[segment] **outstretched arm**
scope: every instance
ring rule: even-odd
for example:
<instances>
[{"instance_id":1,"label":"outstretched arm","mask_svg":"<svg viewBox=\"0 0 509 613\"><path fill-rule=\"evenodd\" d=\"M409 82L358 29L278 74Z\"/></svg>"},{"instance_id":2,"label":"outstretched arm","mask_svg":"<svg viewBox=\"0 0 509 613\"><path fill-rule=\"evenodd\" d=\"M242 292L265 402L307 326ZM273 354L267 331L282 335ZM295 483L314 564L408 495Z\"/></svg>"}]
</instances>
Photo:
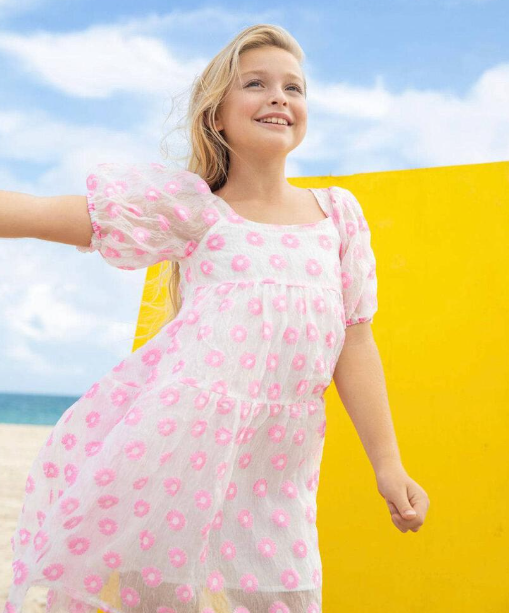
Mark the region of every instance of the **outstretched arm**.
<instances>
[{"instance_id":1,"label":"outstretched arm","mask_svg":"<svg viewBox=\"0 0 509 613\"><path fill-rule=\"evenodd\" d=\"M70 195L60 196L40 197L24 193L5 191L0 190L0 238L34 238L85 247L90 244L92 233L92 228L87 208L87 200L85 196Z\"/></svg>"}]
</instances>

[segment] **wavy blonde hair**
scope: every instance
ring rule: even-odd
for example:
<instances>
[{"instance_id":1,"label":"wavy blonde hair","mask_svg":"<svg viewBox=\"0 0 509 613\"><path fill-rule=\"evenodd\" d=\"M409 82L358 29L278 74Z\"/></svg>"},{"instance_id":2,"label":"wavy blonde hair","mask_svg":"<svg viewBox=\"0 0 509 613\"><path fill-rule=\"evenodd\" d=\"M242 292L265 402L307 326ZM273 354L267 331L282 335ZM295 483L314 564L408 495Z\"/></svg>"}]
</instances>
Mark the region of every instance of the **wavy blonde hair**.
<instances>
[{"instance_id":1,"label":"wavy blonde hair","mask_svg":"<svg viewBox=\"0 0 509 613\"><path fill-rule=\"evenodd\" d=\"M226 183L230 161L229 151L233 151L215 126L216 114L224 98L233 85L236 77L240 79L239 59L241 54L251 49L272 46L288 51L302 64L305 59L305 54L295 38L283 27L270 24L257 24L244 29L233 38L209 63L200 75L193 81L189 104L184 126L177 125L175 129L184 129L190 142L190 155L185 157L173 157L174 160L187 160L187 170L197 174L208 184L213 193ZM147 334L136 336L151 336L177 316L182 305L180 290L180 268L178 262L162 262L159 275L147 282L149 293L158 299L163 286L168 288L168 298L164 302L164 323L158 323L162 308L154 307L152 302L142 300L142 305L148 306L147 315L150 330ZM168 151L163 137L163 144L165 155ZM304 95L308 94L304 77Z\"/></svg>"}]
</instances>

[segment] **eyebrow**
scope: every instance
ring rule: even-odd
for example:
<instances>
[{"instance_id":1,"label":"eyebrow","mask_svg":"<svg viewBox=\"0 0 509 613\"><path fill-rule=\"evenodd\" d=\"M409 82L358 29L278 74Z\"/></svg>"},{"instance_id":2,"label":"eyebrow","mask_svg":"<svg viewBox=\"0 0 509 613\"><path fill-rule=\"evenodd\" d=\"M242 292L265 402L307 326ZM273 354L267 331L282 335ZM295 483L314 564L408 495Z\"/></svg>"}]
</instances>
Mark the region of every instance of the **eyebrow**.
<instances>
[{"instance_id":1,"label":"eyebrow","mask_svg":"<svg viewBox=\"0 0 509 613\"><path fill-rule=\"evenodd\" d=\"M249 74L254 74L267 75L268 71L260 69L261 70L246 71L248 72L242 73L242 76L245 76ZM302 77L294 73L290 72L289 72L284 75L284 76L296 79L303 81Z\"/></svg>"}]
</instances>

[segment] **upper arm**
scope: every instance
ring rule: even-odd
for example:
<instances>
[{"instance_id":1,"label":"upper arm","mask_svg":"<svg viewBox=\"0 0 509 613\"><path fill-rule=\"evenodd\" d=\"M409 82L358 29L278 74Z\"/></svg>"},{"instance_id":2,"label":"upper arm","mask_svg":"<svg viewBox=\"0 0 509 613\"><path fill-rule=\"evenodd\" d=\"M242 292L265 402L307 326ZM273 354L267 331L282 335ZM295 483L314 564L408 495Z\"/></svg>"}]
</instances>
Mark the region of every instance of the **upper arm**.
<instances>
[{"instance_id":1,"label":"upper arm","mask_svg":"<svg viewBox=\"0 0 509 613\"><path fill-rule=\"evenodd\" d=\"M92 233L92 227L88 213L86 196L76 195L38 197L33 212L32 219L29 223L28 228L30 237L78 246L86 246L90 244Z\"/></svg>"},{"instance_id":2,"label":"upper arm","mask_svg":"<svg viewBox=\"0 0 509 613\"><path fill-rule=\"evenodd\" d=\"M345 339L344 343L343 348L348 345L357 344L370 340L374 339L370 320L365 322L359 323L347 326L345 332Z\"/></svg>"}]
</instances>

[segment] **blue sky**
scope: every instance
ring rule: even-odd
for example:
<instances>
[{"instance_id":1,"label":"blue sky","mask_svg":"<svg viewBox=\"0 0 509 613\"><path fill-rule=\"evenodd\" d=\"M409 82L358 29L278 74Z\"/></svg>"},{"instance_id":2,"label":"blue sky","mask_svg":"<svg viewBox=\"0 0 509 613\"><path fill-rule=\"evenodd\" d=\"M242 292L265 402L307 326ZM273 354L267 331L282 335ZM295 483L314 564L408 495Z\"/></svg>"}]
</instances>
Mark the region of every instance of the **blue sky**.
<instances>
[{"instance_id":1,"label":"blue sky","mask_svg":"<svg viewBox=\"0 0 509 613\"><path fill-rule=\"evenodd\" d=\"M270 3L266 2L166 3L156 1L62 2L39 0L0 0L0 189L41 195L86 194L86 171L97 162L120 160L161 161L160 140L172 124L162 125L170 109L170 97L185 90L213 56L243 28L260 22L282 25L294 35L306 53L304 67L308 83L308 132L302 144L288 156L286 177L367 172L509 160L509 3L505 0L416 0ZM0 239L0 391L80 394L130 352L145 271L121 271L110 266L97 254L84 254L67 245L26 239ZM180 142L174 141L179 153L186 154Z\"/></svg>"}]
</instances>

